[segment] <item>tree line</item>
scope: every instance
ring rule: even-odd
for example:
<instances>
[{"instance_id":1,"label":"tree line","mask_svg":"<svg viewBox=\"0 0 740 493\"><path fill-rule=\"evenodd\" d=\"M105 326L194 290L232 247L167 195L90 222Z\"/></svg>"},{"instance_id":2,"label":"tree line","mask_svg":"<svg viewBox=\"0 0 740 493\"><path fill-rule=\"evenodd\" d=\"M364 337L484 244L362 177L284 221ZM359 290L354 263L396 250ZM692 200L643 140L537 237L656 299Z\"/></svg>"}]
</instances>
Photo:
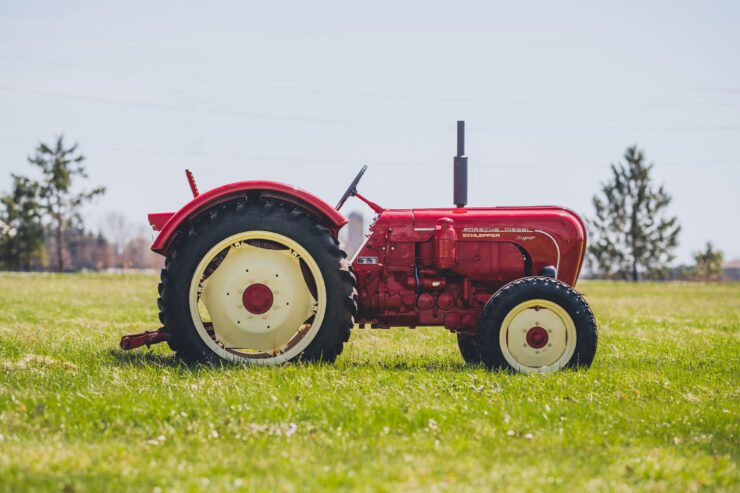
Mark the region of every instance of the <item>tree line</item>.
<instances>
[{"instance_id":1,"label":"tree line","mask_svg":"<svg viewBox=\"0 0 740 493\"><path fill-rule=\"evenodd\" d=\"M88 178L84 164L85 158L78 150L77 143L67 148L61 135L53 146L41 142L27 161L40 176L37 180L25 176L12 175L11 191L0 198L0 268L8 270L55 270L59 272L84 269L100 270L114 267L157 268L162 260L149 251L148 241L141 236L131 238L123 215L112 213L106 217L111 240L101 233L94 234L86 229L80 212L82 207L105 193L104 186L76 192L77 183ZM643 151L632 145L624 154L624 161L610 166L611 176L593 198L594 215L587 218L589 241L587 263L593 277L636 281L642 279L681 279L716 280L720 278L723 255L708 242L703 250L694 253L695 265L671 267L681 228L677 217L668 214L671 197L664 187L654 185L651 175L653 164L647 164Z\"/></svg>"},{"instance_id":2,"label":"tree line","mask_svg":"<svg viewBox=\"0 0 740 493\"><path fill-rule=\"evenodd\" d=\"M86 229L81 213L82 207L105 193L105 186L79 190L78 184L89 177L84 164L85 156L79 152L77 143L68 147L64 144L64 137L60 136L52 146L41 142L27 161L38 178L12 174L11 190L0 197L0 269L21 271L36 270L50 270L61 272L86 269L91 270L101 270L116 267L151 268L158 267L159 259L149 251L148 239L139 237L130 238L125 244L113 243L100 232L94 233ZM113 213L108 216L109 223L118 222L121 226L120 215ZM111 231L115 232L117 228L112 224Z\"/></svg>"}]
</instances>

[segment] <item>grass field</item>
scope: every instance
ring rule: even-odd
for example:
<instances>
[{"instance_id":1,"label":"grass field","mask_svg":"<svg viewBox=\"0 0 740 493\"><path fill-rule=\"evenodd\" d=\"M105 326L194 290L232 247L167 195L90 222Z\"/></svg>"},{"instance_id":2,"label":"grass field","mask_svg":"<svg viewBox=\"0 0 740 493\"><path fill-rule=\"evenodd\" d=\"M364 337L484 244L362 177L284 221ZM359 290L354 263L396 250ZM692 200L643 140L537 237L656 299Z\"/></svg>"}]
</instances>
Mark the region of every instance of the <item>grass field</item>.
<instances>
[{"instance_id":1,"label":"grass field","mask_svg":"<svg viewBox=\"0 0 740 493\"><path fill-rule=\"evenodd\" d=\"M125 353L116 347L122 334L156 327L156 278L148 276L62 276L2 274L0 292L0 491L48 490L55 491L283 491L340 489L366 491L470 491L493 490L671 491L740 490L740 285L582 283L579 287L592 305L601 332L595 365L588 371L542 376L507 375L464 366L453 337L442 329L355 330L336 365L290 365L278 368L186 367L174 360L166 345Z\"/></svg>"}]
</instances>

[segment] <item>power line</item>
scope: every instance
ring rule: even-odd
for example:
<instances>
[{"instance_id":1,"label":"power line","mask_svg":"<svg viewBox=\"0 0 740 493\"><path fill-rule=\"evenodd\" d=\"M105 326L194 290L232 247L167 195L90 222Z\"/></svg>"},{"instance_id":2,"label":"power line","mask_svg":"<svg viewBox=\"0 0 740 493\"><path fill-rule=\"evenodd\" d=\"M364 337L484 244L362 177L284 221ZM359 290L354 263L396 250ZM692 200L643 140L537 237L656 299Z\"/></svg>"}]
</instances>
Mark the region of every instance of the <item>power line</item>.
<instances>
[{"instance_id":1,"label":"power line","mask_svg":"<svg viewBox=\"0 0 740 493\"><path fill-rule=\"evenodd\" d=\"M416 91L409 93L399 93L351 90L334 88L314 88L272 84L268 86L261 86L263 90L277 90L332 95L343 94L371 98L439 103L486 103L509 106L543 106L558 107L562 106L587 108L592 107L603 107L607 108L620 107L673 107L696 106L723 106L740 104L740 100L724 101L674 101L658 102L654 101L642 102L600 102L537 100L521 100L509 98L499 99L457 96L453 97L419 95ZM95 71L141 77L142 73L110 67L77 64L52 60L35 59L0 53L0 60L51 66L69 69ZM724 94L739 94L740 90L731 88L698 88L694 91L701 92ZM202 83L214 87L224 87L223 81L214 81L190 76L187 81ZM243 89L245 84L232 84L231 87ZM254 89L259 88L253 84Z\"/></svg>"},{"instance_id":2,"label":"power line","mask_svg":"<svg viewBox=\"0 0 740 493\"><path fill-rule=\"evenodd\" d=\"M536 134L540 133L557 134L577 133L581 134L636 133L667 133L696 132L708 133L717 132L740 132L740 126L731 125L699 126L681 126L658 128L642 128L636 127L626 128L602 126L572 127L566 127L559 125L545 127L529 126L516 129L511 125L503 124L497 127L493 127L484 125L477 128L476 133L517 134ZM343 126L349 125L379 127L387 128L391 124L386 120L359 120L331 117L257 113L234 110L208 109L205 113L254 120L268 120L289 122ZM23 93L59 98L134 107L143 107L171 111L188 111L183 108L173 104L167 104L107 98L100 97L4 86L0 86L0 91ZM429 122L413 121L396 121L392 125L417 129L421 127L436 126Z\"/></svg>"},{"instance_id":3,"label":"power line","mask_svg":"<svg viewBox=\"0 0 740 493\"><path fill-rule=\"evenodd\" d=\"M168 105L160 103L153 103L128 100L121 100L92 96L63 93L23 88L19 88L4 86L0 86L0 91L22 93L46 96L67 99L81 100L94 102L127 106L150 107L161 109L175 110L178 108L174 105Z\"/></svg>"},{"instance_id":4,"label":"power line","mask_svg":"<svg viewBox=\"0 0 740 493\"><path fill-rule=\"evenodd\" d=\"M122 148L118 147L98 146L93 144L84 146L87 150L148 155L211 160L265 161L269 162L302 163L316 165L352 165L351 159L312 158L289 156L218 153L196 153L165 149L150 149L131 147ZM572 161L556 163L552 162L517 162L507 162L507 166L530 169L581 169L606 167L609 163L573 163ZM403 160L375 160L370 162L370 166L387 167L407 166L446 169L450 164L446 162L427 162ZM660 167L680 167L740 167L740 161L700 161L694 162L683 162L671 161L659 163ZM25 140L0 137L0 141L22 144L27 144ZM358 163L362 160L352 158Z\"/></svg>"}]
</instances>

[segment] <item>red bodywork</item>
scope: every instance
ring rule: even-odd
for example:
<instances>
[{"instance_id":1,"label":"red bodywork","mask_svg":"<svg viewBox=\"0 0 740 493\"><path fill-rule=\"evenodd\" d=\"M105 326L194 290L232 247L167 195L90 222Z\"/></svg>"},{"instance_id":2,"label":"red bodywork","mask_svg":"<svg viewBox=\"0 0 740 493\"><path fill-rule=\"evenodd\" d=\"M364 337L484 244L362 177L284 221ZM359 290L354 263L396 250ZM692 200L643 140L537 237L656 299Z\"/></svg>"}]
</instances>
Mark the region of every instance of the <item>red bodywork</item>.
<instances>
[{"instance_id":1,"label":"red bodywork","mask_svg":"<svg viewBox=\"0 0 740 493\"><path fill-rule=\"evenodd\" d=\"M575 284L582 264L586 242L585 226L579 216L570 210L558 207L498 207L494 208L470 208L385 210L378 216L371 228L369 237L355 258L352 265L358 281L359 323L370 323L376 327L441 325L452 331L474 333L476 322L485 302L501 287L514 279L538 274L545 267L553 267L558 279L570 285Z\"/></svg>"},{"instance_id":2,"label":"red bodywork","mask_svg":"<svg viewBox=\"0 0 740 493\"><path fill-rule=\"evenodd\" d=\"M586 243L586 231L581 217L567 209L553 206L529 207L458 208L386 210L357 194L378 214L363 245L352 263L357 282L359 312L356 322L384 328L392 326L443 326L454 332L474 333L477 320L485 303L499 288L518 278L539 274L547 266L559 280L574 286L583 261ZM198 195L194 181L188 176L195 198L176 213L149 214L149 222L160 233L151 247L153 251L165 255L176 236L182 232L191 219L222 203L243 198L254 199L269 197L304 208L330 229L335 237L347 220L333 208L317 197L298 188L274 182L254 181L234 183ZM161 332L149 332L125 337L121 344L127 349L165 340Z\"/></svg>"},{"instance_id":3,"label":"red bodywork","mask_svg":"<svg viewBox=\"0 0 740 493\"><path fill-rule=\"evenodd\" d=\"M320 219L325 226L329 227L336 237L340 228L349 221L325 202L316 196L298 188L280 183L267 181L247 181L226 185L196 196L195 198L176 213L162 213L148 214L149 221L153 228L160 233L151 247L152 250L163 255L167 255L169 246L180 231L180 226L190 218L194 217L219 204L245 198L255 199L259 197L273 198L297 205ZM198 188L193 188L195 194ZM195 186L193 181L190 188Z\"/></svg>"}]
</instances>

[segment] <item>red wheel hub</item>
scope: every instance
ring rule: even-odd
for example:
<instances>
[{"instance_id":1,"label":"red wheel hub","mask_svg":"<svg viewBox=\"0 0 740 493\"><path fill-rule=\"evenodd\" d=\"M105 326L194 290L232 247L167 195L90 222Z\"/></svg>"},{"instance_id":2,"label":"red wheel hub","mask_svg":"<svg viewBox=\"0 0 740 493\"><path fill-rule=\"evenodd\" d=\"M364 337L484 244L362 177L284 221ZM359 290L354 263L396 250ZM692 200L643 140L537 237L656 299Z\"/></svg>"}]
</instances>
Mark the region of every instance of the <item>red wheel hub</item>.
<instances>
[{"instance_id":1,"label":"red wheel hub","mask_svg":"<svg viewBox=\"0 0 740 493\"><path fill-rule=\"evenodd\" d=\"M273 293L265 284L253 284L245 289L242 298L243 305L248 311L254 314L262 314L268 311L273 306Z\"/></svg>"},{"instance_id":2,"label":"red wheel hub","mask_svg":"<svg viewBox=\"0 0 740 493\"><path fill-rule=\"evenodd\" d=\"M528 345L533 348L538 349L544 347L547 343L549 338L547 332L544 328L537 326L530 328L527 333L526 338Z\"/></svg>"}]
</instances>

